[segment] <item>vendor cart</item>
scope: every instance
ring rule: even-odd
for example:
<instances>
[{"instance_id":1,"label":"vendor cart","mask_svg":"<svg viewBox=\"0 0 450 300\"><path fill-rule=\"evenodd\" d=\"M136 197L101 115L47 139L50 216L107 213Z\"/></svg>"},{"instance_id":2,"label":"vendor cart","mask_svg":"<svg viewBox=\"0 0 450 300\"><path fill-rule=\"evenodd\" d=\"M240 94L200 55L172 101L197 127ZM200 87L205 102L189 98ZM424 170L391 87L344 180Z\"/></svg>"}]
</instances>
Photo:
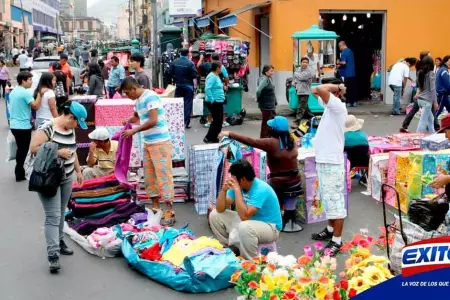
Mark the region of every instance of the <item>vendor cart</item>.
<instances>
[{"instance_id":1,"label":"vendor cart","mask_svg":"<svg viewBox=\"0 0 450 300\"><path fill-rule=\"evenodd\" d=\"M320 78L321 80L334 77L336 65L336 44L338 36L335 32L321 29L316 25L312 25L309 30L295 32L292 36L293 42L293 73L300 65L301 58L307 56L307 53L313 49L318 49L318 56L322 66ZM309 108L314 115L323 114L324 108L313 94L310 94L308 101ZM291 99L291 97L296 97L296 92L289 91L289 102L295 103L295 99ZM319 83L313 83L312 87L319 85ZM290 89L295 89L295 87L290 87ZM315 52L313 55L317 55Z\"/></svg>"}]
</instances>

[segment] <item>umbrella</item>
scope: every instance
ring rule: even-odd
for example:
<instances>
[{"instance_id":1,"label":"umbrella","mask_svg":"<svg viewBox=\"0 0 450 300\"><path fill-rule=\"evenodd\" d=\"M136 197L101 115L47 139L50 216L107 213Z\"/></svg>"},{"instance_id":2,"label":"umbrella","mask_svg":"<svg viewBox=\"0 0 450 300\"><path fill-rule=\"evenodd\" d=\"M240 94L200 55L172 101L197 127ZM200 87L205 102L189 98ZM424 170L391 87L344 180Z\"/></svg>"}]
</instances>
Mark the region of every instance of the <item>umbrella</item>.
<instances>
[{"instance_id":1,"label":"umbrella","mask_svg":"<svg viewBox=\"0 0 450 300\"><path fill-rule=\"evenodd\" d=\"M42 41L56 40L56 38L51 36L44 36L46 37L42 37L41 40Z\"/></svg>"}]
</instances>

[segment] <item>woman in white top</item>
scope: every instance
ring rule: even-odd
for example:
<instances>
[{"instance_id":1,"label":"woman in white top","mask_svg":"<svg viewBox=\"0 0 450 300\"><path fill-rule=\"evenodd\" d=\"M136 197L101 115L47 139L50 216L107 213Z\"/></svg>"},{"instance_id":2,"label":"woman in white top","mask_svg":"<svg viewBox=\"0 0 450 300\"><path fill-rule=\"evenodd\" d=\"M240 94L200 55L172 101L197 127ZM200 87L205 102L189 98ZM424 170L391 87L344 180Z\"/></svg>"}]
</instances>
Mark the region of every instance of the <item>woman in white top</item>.
<instances>
[{"instance_id":1,"label":"woman in white top","mask_svg":"<svg viewBox=\"0 0 450 300\"><path fill-rule=\"evenodd\" d=\"M39 128L44 122L52 119L58 117L58 115L55 96L54 89L56 85L56 78L53 73L47 72L43 72L38 85L34 93L35 100L38 96L42 98L41 106L36 112L36 128Z\"/></svg>"}]
</instances>

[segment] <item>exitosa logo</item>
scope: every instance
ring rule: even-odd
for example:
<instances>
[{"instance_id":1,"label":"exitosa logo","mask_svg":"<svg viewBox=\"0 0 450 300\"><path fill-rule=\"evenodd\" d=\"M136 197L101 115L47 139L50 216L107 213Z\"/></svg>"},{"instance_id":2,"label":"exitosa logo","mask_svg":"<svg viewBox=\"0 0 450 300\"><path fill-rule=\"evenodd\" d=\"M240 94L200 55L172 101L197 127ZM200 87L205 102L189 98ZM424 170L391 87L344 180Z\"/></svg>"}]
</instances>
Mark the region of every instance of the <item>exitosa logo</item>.
<instances>
[{"instance_id":1,"label":"exitosa logo","mask_svg":"<svg viewBox=\"0 0 450 300\"><path fill-rule=\"evenodd\" d=\"M406 277L429 271L446 268L450 268L450 236L445 236L417 242L404 247L402 251L402 276Z\"/></svg>"}]
</instances>

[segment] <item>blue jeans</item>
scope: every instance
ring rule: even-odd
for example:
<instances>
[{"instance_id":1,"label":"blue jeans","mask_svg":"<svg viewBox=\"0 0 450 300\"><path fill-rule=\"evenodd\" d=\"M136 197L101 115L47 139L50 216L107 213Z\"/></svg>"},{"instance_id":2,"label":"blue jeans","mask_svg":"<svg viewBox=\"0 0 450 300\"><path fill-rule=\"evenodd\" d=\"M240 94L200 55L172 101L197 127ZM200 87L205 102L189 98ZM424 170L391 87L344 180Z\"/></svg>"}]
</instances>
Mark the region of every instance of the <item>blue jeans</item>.
<instances>
[{"instance_id":1,"label":"blue jeans","mask_svg":"<svg viewBox=\"0 0 450 300\"><path fill-rule=\"evenodd\" d=\"M395 114L399 114L401 113L400 108L401 110L401 102L402 86L397 86L392 85L388 86L390 87L394 94L393 99L393 109L392 113Z\"/></svg>"},{"instance_id":2,"label":"blue jeans","mask_svg":"<svg viewBox=\"0 0 450 300\"><path fill-rule=\"evenodd\" d=\"M193 107L193 99L194 95L193 86L179 85L177 85L176 88L175 93L175 97L179 97L184 99L184 122L187 127L190 123L190 119Z\"/></svg>"},{"instance_id":3,"label":"blue jeans","mask_svg":"<svg viewBox=\"0 0 450 300\"><path fill-rule=\"evenodd\" d=\"M434 134L435 133L434 124L434 115L432 112L432 105L430 102L423 100L418 100L418 105L419 103L420 108L422 108L422 113L419 122L417 130L417 132Z\"/></svg>"},{"instance_id":4,"label":"blue jeans","mask_svg":"<svg viewBox=\"0 0 450 300\"><path fill-rule=\"evenodd\" d=\"M118 87L109 87L108 85L108 98L111 99L113 98L116 92L115 89Z\"/></svg>"},{"instance_id":5,"label":"blue jeans","mask_svg":"<svg viewBox=\"0 0 450 300\"><path fill-rule=\"evenodd\" d=\"M450 101L449 96L443 95L439 97L440 99L440 105L438 110L435 115L436 119L441 114L444 108L444 106L449 114L450 112Z\"/></svg>"}]
</instances>

